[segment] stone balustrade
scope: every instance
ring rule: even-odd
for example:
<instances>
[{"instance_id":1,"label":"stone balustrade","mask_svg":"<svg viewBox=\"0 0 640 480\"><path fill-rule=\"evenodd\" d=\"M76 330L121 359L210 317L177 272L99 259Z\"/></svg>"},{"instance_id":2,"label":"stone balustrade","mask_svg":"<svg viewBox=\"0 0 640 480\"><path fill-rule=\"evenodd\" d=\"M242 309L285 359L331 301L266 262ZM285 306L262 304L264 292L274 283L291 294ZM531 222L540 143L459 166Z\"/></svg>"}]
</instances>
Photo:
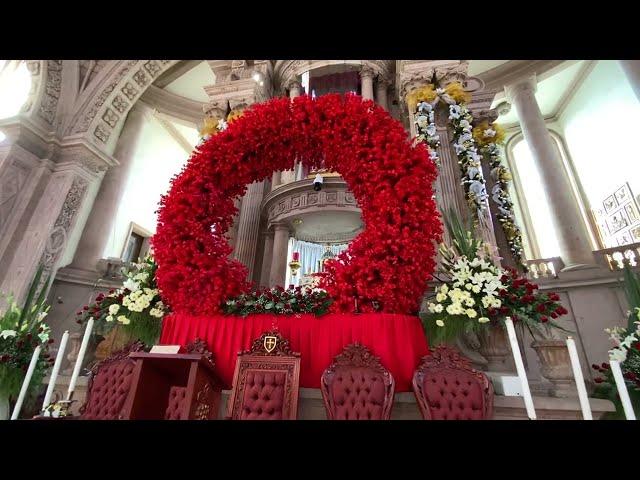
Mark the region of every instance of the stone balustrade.
<instances>
[{"instance_id":1,"label":"stone balustrade","mask_svg":"<svg viewBox=\"0 0 640 480\"><path fill-rule=\"evenodd\" d=\"M612 271L622 270L626 262L633 268L640 268L640 242L636 243L603 249L599 250L594 253L599 264L607 268Z\"/></svg>"},{"instance_id":2,"label":"stone balustrade","mask_svg":"<svg viewBox=\"0 0 640 480\"><path fill-rule=\"evenodd\" d=\"M548 278L558 278L558 272L562 270L565 265L560 257L551 257L549 258L527 260L526 262L529 269L528 276L533 279Z\"/></svg>"}]
</instances>

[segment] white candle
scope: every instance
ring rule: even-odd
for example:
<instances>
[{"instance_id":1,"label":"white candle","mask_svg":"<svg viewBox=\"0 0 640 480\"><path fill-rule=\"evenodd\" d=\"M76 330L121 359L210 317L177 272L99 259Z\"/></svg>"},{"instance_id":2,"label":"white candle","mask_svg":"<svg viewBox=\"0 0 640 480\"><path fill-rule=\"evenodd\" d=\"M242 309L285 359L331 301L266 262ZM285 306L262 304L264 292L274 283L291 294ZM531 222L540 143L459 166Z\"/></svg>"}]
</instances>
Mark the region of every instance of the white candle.
<instances>
[{"instance_id":1,"label":"white candle","mask_svg":"<svg viewBox=\"0 0 640 480\"><path fill-rule=\"evenodd\" d=\"M505 322L510 343L515 363L518 376L520 380L523 393L524 402L528 417L533 420L537 419L532 398L523 362L517 340L515 329L511 317L506 317Z\"/></svg>"},{"instance_id":2,"label":"white candle","mask_svg":"<svg viewBox=\"0 0 640 480\"><path fill-rule=\"evenodd\" d=\"M94 321L93 317L91 317L88 322L85 331L78 357L74 367L67 394L67 400L71 400L71 397L75 389L77 381L88 344L91 332L93 327Z\"/></svg>"},{"instance_id":3,"label":"white candle","mask_svg":"<svg viewBox=\"0 0 640 480\"><path fill-rule=\"evenodd\" d=\"M566 342L569 353L572 368L577 388L581 409L582 409L583 419L588 420L593 420L591 409L580 364L577 350L575 342L572 337L568 337Z\"/></svg>"},{"instance_id":4,"label":"white candle","mask_svg":"<svg viewBox=\"0 0 640 480\"><path fill-rule=\"evenodd\" d=\"M50 377L49 383L46 392L42 407L42 411L49 405L55 386L57 378L61 365L69 336L69 332L65 331L61 339L56 358Z\"/></svg>"},{"instance_id":5,"label":"white candle","mask_svg":"<svg viewBox=\"0 0 640 480\"><path fill-rule=\"evenodd\" d=\"M621 401L625 414L627 420L636 420L635 414L629 396L623 376L619 361L614 360L610 360L610 365L616 384Z\"/></svg>"},{"instance_id":6,"label":"white candle","mask_svg":"<svg viewBox=\"0 0 640 480\"><path fill-rule=\"evenodd\" d=\"M14 420L18 419L19 414L27 392L32 376L34 372L41 349L41 347L37 346L34 351L27 371L15 406L10 420Z\"/></svg>"}]
</instances>

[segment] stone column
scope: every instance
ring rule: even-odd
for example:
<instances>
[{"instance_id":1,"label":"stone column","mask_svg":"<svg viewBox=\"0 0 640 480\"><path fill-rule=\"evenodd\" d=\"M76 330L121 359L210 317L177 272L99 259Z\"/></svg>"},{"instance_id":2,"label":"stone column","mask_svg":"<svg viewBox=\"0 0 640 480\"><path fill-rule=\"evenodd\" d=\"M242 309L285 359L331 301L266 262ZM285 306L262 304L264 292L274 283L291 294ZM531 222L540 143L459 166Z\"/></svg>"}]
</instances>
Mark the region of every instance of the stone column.
<instances>
[{"instance_id":1,"label":"stone column","mask_svg":"<svg viewBox=\"0 0 640 480\"><path fill-rule=\"evenodd\" d=\"M276 189L281 183L281 171L277 171L272 173L271 189L272 191Z\"/></svg>"},{"instance_id":2,"label":"stone column","mask_svg":"<svg viewBox=\"0 0 640 480\"><path fill-rule=\"evenodd\" d=\"M524 137L537 165L552 213L552 219L558 238L562 258L567 268L595 264L588 232L561 157L554 145L535 97L537 84L535 75L526 79L505 87L506 98L515 106Z\"/></svg>"},{"instance_id":3,"label":"stone column","mask_svg":"<svg viewBox=\"0 0 640 480\"><path fill-rule=\"evenodd\" d=\"M639 101L640 99L640 60L618 60L622 68Z\"/></svg>"},{"instance_id":4,"label":"stone column","mask_svg":"<svg viewBox=\"0 0 640 480\"><path fill-rule=\"evenodd\" d=\"M253 278L253 273L260 220L260 210L264 189L264 182L254 182L248 186L247 191L243 198L238 221L238 229L235 238L234 253L234 257L248 268L248 279Z\"/></svg>"},{"instance_id":5,"label":"stone column","mask_svg":"<svg viewBox=\"0 0 640 480\"><path fill-rule=\"evenodd\" d=\"M260 281L261 286L266 287L270 287L270 278L273 254L274 232L270 230L263 233L264 235L264 242L263 257Z\"/></svg>"},{"instance_id":6,"label":"stone column","mask_svg":"<svg viewBox=\"0 0 640 480\"><path fill-rule=\"evenodd\" d=\"M383 76L378 76L376 87L376 103L388 111L388 101L387 92L390 85L390 82L382 77Z\"/></svg>"},{"instance_id":7,"label":"stone column","mask_svg":"<svg viewBox=\"0 0 640 480\"><path fill-rule=\"evenodd\" d=\"M289 227L285 224L278 223L274 225L273 252L269 280L270 286L274 286L279 285L284 287L284 285L286 278L286 268L289 234Z\"/></svg>"},{"instance_id":8,"label":"stone column","mask_svg":"<svg viewBox=\"0 0 640 480\"><path fill-rule=\"evenodd\" d=\"M124 190L127 179L134 161L133 157L139 140L139 136L145 119L144 108L136 104L128 114L125 126L116 146L114 156L120 164L108 170L103 180L84 229L73 260L70 267L79 269L92 271L96 270L99 261L102 257L110 236Z\"/></svg>"},{"instance_id":9,"label":"stone column","mask_svg":"<svg viewBox=\"0 0 640 480\"><path fill-rule=\"evenodd\" d=\"M279 184L284 184L293 182L298 180L298 163L296 162L293 169L280 172L280 179ZM291 99L295 98L301 94L302 87L299 81L293 79L288 85L289 92L289 96Z\"/></svg>"},{"instance_id":10,"label":"stone column","mask_svg":"<svg viewBox=\"0 0 640 480\"><path fill-rule=\"evenodd\" d=\"M374 100L373 79L374 73L372 69L366 66L363 66L360 72L361 82L361 95L363 99L370 100Z\"/></svg>"}]
</instances>

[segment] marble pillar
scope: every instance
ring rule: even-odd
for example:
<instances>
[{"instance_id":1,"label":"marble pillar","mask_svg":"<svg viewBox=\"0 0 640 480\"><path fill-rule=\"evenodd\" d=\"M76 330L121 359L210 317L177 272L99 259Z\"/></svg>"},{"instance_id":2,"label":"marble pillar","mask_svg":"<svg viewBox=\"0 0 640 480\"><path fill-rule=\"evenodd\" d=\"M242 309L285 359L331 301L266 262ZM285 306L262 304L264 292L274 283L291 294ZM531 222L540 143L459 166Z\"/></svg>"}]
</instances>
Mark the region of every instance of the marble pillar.
<instances>
[{"instance_id":1,"label":"marble pillar","mask_svg":"<svg viewBox=\"0 0 640 480\"><path fill-rule=\"evenodd\" d=\"M296 162L293 169L280 172L280 179L279 184L285 184L293 182L299 179L299 164ZM289 96L292 99L300 96L302 89L300 82L296 80L293 81L288 84Z\"/></svg>"},{"instance_id":2,"label":"marble pillar","mask_svg":"<svg viewBox=\"0 0 640 480\"><path fill-rule=\"evenodd\" d=\"M90 215L87 221L70 267L82 270L95 271L99 261L102 257L110 236L120 203L131 168L134 162L134 156L145 119L144 107L136 105L129 112L124 129L118 141L114 156L121 164L108 170L104 177Z\"/></svg>"},{"instance_id":3,"label":"marble pillar","mask_svg":"<svg viewBox=\"0 0 640 480\"><path fill-rule=\"evenodd\" d=\"M270 287L270 279L272 260L273 254L274 232L270 230L263 232L264 238L264 244L262 265L260 281L260 285L263 287Z\"/></svg>"},{"instance_id":4,"label":"marble pillar","mask_svg":"<svg viewBox=\"0 0 640 480\"><path fill-rule=\"evenodd\" d=\"M363 99L368 100L374 100L374 96L373 81L374 73L372 69L366 66L363 66L360 72L361 82L361 95Z\"/></svg>"},{"instance_id":5,"label":"marble pillar","mask_svg":"<svg viewBox=\"0 0 640 480\"><path fill-rule=\"evenodd\" d=\"M389 81L379 76L377 80L376 87L376 103L386 110L389 108L388 103L388 98L387 94L390 83Z\"/></svg>"},{"instance_id":6,"label":"marble pillar","mask_svg":"<svg viewBox=\"0 0 640 480\"><path fill-rule=\"evenodd\" d=\"M272 173L271 189L272 191L276 189L281 183L281 171L277 171Z\"/></svg>"},{"instance_id":7,"label":"marble pillar","mask_svg":"<svg viewBox=\"0 0 640 480\"><path fill-rule=\"evenodd\" d=\"M523 134L538 168L551 211L561 256L568 269L594 264L594 259L587 229L561 157L554 145L535 97L537 84L535 75L526 79L505 87L506 98L515 106Z\"/></svg>"},{"instance_id":8,"label":"marble pillar","mask_svg":"<svg viewBox=\"0 0 640 480\"><path fill-rule=\"evenodd\" d=\"M640 60L618 60L624 72L639 101L640 101Z\"/></svg>"},{"instance_id":9,"label":"marble pillar","mask_svg":"<svg viewBox=\"0 0 640 480\"><path fill-rule=\"evenodd\" d=\"M286 278L286 269L289 235L289 227L285 224L274 224L273 252L270 271L269 282L270 286L275 286L279 285L284 287L284 285Z\"/></svg>"},{"instance_id":10,"label":"marble pillar","mask_svg":"<svg viewBox=\"0 0 640 480\"><path fill-rule=\"evenodd\" d=\"M264 182L254 182L247 187L247 191L242 199L242 203L238 220L238 230L235 238L234 257L248 268L248 279L252 280L258 239L261 209L260 210L264 189Z\"/></svg>"}]
</instances>

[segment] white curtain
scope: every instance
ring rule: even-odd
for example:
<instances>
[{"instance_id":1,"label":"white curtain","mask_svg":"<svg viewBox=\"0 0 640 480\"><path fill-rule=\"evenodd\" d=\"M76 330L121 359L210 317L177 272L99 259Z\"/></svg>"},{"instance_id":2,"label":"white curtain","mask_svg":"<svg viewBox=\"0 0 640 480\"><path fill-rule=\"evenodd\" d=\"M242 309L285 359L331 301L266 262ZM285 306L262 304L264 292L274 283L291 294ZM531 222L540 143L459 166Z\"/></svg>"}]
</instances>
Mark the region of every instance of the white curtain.
<instances>
[{"instance_id":1,"label":"white curtain","mask_svg":"<svg viewBox=\"0 0 640 480\"><path fill-rule=\"evenodd\" d=\"M302 241L290 238L287 259L287 263L286 286L291 284L298 286L300 282L301 276L307 273L314 273L318 272L318 263L325 251L325 245ZM288 264L291 261L293 252L299 252L301 267L295 277L291 277L291 271ZM331 245L330 248L333 254L337 255L348 247L348 244L341 244L339 245Z\"/></svg>"}]
</instances>

